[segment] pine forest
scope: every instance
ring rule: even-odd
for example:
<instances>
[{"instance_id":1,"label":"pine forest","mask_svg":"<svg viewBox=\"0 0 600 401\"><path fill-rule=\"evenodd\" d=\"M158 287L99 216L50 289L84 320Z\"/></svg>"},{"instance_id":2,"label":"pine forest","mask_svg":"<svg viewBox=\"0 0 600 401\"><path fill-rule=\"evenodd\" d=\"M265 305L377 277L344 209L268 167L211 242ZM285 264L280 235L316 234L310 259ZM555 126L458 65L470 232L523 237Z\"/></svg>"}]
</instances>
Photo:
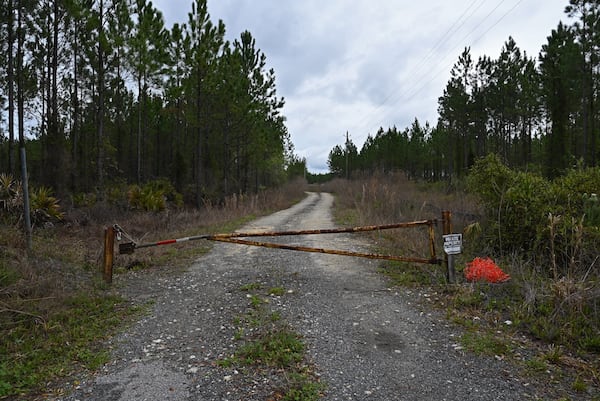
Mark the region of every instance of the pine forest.
<instances>
[{"instance_id":1,"label":"pine forest","mask_svg":"<svg viewBox=\"0 0 600 401\"><path fill-rule=\"evenodd\" d=\"M198 203L203 199L218 199L226 194L251 192L284 181L286 159L291 153L291 144L281 111L285 101L276 94L274 71L266 68L266 59L250 32L242 32L232 44L224 40L225 24L211 21L205 0L195 1L185 23L166 28L161 12L147 0L81 0L47 1L1 0L0 100L2 108L0 115L0 171L19 177L19 148L26 148L29 177L33 183L52 189L59 195L91 193L103 196L126 183L139 185L154 180L165 180L190 203Z\"/></svg>"},{"instance_id":2,"label":"pine forest","mask_svg":"<svg viewBox=\"0 0 600 401\"><path fill-rule=\"evenodd\" d=\"M295 155L282 111L285 100L277 95L275 73L250 32L244 31L232 43L225 40L225 24L211 21L206 0L195 0L185 22L166 27L161 12L148 1L90 0L38 1L2 0L0 27L0 172L19 178L20 149L26 150L28 174L32 183L52 189L59 196L93 193L103 198L124 185L163 180L190 204L201 205L203 199L219 200L230 194L253 192L276 185L306 170L306 161ZM551 179L576 166L596 166L600 155L598 91L600 4L584 0L571 0L564 10L573 24L558 23L537 56L525 54L510 36L497 57L473 55L467 46L451 69L451 77L438 100L439 119L434 125L417 119L408 128L387 127L370 134L360 150L351 140L330 150L328 162L331 175L349 177L355 172L404 170L411 178L433 181L465 176L476 160L493 152L512 168L533 170Z\"/></svg>"},{"instance_id":3,"label":"pine forest","mask_svg":"<svg viewBox=\"0 0 600 401\"><path fill-rule=\"evenodd\" d=\"M497 58L487 55L475 56L467 46L451 69L451 77L438 100L438 121L433 125L421 122L416 118L410 126L402 129L396 127L380 128L374 135L370 134L360 150L351 140L330 150L328 162L331 172L340 176L351 176L355 171L403 170L414 179L439 180L465 176L476 160L491 153L496 154L512 168L538 172L549 178L554 178L575 167L597 167L600 155L599 131L600 125L600 109L598 99L600 56L600 4L596 1L572 0L565 6L565 16L574 21L572 25L566 25L561 22L549 34L538 55L529 55L522 51L512 37L507 39Z\"/></svg>"}]
</instances>

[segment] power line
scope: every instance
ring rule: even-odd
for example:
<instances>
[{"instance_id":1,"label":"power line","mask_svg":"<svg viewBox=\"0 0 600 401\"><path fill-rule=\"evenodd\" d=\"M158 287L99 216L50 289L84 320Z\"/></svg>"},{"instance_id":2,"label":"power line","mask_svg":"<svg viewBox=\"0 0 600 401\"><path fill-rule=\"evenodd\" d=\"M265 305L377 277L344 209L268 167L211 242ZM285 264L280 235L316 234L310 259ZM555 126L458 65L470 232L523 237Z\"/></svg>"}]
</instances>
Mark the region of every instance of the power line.
<instances>
[{"instance_id":1,"label":"power line","mask_svg":"<svg viewBox=\"0 0 600 401\"><path fill-rule=\"evenodd\" d=\"M420 67L434 55L436 50L441 47L441 45L449 41L452 37L459 29L463 27L467 20L476 12L477 12L486 1L486 0L481 1L476 8L472 10L468 17L461 21L463 18L471 8L478 0L474 0L461 15L444 34L442 34L440 38L436 44L432 47L426 57L424 57L420 63L418 63L416 67L411 70L411 73L420 69Z\"/></svg>"},{"instance_id":2,"label":"power line","mask_svg":"<svg viewBox=\"0 0 600 401\"><path fill-rule=\"evenodd\" d=\"M472 42L471 42L469 46L476 44L481 39L492 29L497 25L520 4L524 0L520 0L505 13L493 24L480 35ZM441 72L446 71L452 66L454 62L451 62L441 69L432 77L420 86L414 91L406 97L406 100L411 100L417 94L426 86L434 80ZM475 27L469 34L475 31ZM456 50L457 46L452 50Z\"/></svg>"},{"instance_id":3,"label":"power line","mask_svg":"<svg viewBox=\"0 0 600 401\"><path fill-rule=\"evenodd\" d=\"M361 120L359 128L361 127L370 128L364 125L362 125L391 99L394 98L394 103L398 103L401 98L406 101L411 100L429 84L443 72L448 70L454 62L452 62L440 69L430 68L418 79L410 80L413 84L408 86L403 91L394 91L384 99L384 101L378 105L376 109L369 113L369 115ZM442 55L440 59L445 59L450 52L455 52L458 47L474 32L482 26L500 7L506 0L502 0L477 24L462 38L456 46ZM480 41L488 32L496 26L508 15L519 6L523 0L519 0L476 38L469 45L473 45ZM457 23L467 11L466 10L452 26L456 25ZM461 28L464 24L464 21L460 26ZM480 8L480 3L476 10ZM429 75L433 72L436 72L432 75ZM451 27L447 32L453 28Z\"/></svg>"},{"instance_id":4,"label":"power line","mask_svg":"<svg viewBox=\"0 0 600 401\"><path fill-rule=\"evenodd\" d=\"M478 0L473 0L448 29L444 34L442 34L434 46L430 50L409 72L409 76L415 75L422 65L423 65L434 55L436 50L445 43L449 41L452 36L466 23L467 19L471 17L485 2L486 0L481 1L477 7L470 13L468 17L463 20L464 17ZM385 105L396 93L396 91L391 91L379 104L374 110L360 120L357 126L361 126L369 119L371 115L375 113Z\"/></svg>"}]
</instances>

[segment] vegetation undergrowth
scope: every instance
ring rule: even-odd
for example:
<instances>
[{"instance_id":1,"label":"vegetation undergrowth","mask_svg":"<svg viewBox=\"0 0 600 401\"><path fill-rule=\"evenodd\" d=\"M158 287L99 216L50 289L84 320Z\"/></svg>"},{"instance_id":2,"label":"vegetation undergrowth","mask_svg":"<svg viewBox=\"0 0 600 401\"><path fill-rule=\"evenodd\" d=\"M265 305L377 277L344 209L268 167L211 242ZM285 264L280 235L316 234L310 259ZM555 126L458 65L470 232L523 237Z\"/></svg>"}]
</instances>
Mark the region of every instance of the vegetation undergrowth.
<instances>
[{"instance_id":1,"label":"vegetation undergrowth","mask_svg":"<svg viewBox=\"0 0 600 401\"><path fill-rule=\"evenodd\" d=\"M141 310L128 304L124 299L100 293L92 295L88 293L81 293L64 298L51 307L41 307L40 303L48 302L48 299L26 300L29 305L22 305L19 310L3 307L2 328L2 339L0 343L0 392L1 396L26 394L33 389L41 389L49 380L74 374L80 369L96 370L109 360L109 351L97 343L113 334L118 327ZM48 309L42 313L41 309Z\"/></svg>"},{"instance_id":2,"label":"vegetation undergrowth","mask_svg":"<svg viewBox=\"0 0 600 401\"><path fill-rule=\"evenodd\" d=\"M443 209L452 211L454 232L463 233L463 253L456 257L458 284L447 286L444 267L391 262L384 262L381 269L393 284L409 287L421 294L424 301L445 312L450 320L465 327L461 342L463 348L492 357L515 361L525 373L550 382L560 396L570 398L569 394L598 396L600 387L600 274L598 268L599 231L597 191L600 186L600 169L581 169L570 171L563 177L550 181L534 174L510 170L492 155L476 163L466 181L449 184L427 184L411 182L399 173L378 174L346 180L334 180L323 188L335 194L335 212L340 225L365 225L439 218ZM375 248L402 255L428 257L427 233L413 229L376 232L370 236ZM466 264L475 257L492 257L502 269L512 277L509 281L499 284L466 281L462 274ZM443 250L439 240L435 249Z\"/></svg>"},{"instance_id":3,"label":"vegetation undergrowth","mask_svg":"<svg viewBox=\"0 0 600 401\"><path fill-rule=\"evenodd\" d=\"M112 288L102 281L99 272L102 259L103 229L117 223L136 241L146 242L210 232L229 232L256 216L287 207L302 198L304 186L295 183L277 190L265 190L258 194L231 196L218 205L206 201L202 209L190 209L177 205L177 196L160 211L148 211L135 205L127 206L125 192L100 203L91 194L84 205L62 209L60 200L43 190L46 208L39 202L34 204L37 210L33 233L33 249L29 253L20 226L17 197L21 194L13 180L3 176L10 190L0 192L0 199L6 207L0 209L0 397L16 397L30 400L43 391L49 391L81 370L96 370L111 357L101 343L145 310L144 305L135 305L131 300L116 296ZM119 285L131 269L145 269L150 272L167 268L182 268L209 249L209 244L202 242L143 249L132 255L116 255L114 285ZM162 192L165 185L156 185Z\"/></svg>"},{"instance_id":4,"label":"vegetation undergrowth","mask_svg":"<svg viewBox=\"0 0 600 401\"><path fill-rule=\"evenodd\" d=\"M218 365L227 368L235 367L241 369L250 368L262 370L269 370L276 375L279 383L273 391L273 399L289 401L315 401L321 398L326 386L322 383L312 367L305 360L305 347L301 336L295 332L282 318L280 314L269 307L270 300L274 297L285 296L286 292L283 287L263 288L262 283L248 283L239 289L248 294L249 304L248 312L235 320L238 327L236 338L241 344L232 355L218 361Z\"/></svg>"}]
</instances>

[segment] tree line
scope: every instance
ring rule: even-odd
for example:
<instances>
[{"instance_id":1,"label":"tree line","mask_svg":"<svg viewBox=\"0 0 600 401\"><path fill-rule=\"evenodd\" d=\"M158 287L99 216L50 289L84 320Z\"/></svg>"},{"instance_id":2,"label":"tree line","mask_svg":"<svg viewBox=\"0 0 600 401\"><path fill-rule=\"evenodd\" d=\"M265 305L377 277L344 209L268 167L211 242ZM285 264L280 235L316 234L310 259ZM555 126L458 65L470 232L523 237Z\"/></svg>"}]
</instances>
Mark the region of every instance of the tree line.
<instances>
[{"instance_id":1,"label":"tree line","mask_svg":"<svg viewBox=\"0 0 600 401\"><path fill-rule=\"evenodd\" d=\"M550 34L536 59L521 51L513 38L509 37L496 59L483 55L475 61L468 46L460 55L451 70L451 77L438 101L439 118L436 125L422 124L416 118L411 126L402 130L392 127L368 136L360 151L349 139L344 145L337 145L330 151L328 162L331 173L344 177L356 171L389 170L402 169L415 178L434 180L464 176L477 159L491 153L499 155L511 167L537 171L552 179L575 166L596 167L600 156L599 130L600 126L599 100L600 76L600 2L587 0L570 0L564 11L574 22L570 25L560 23Z\"/></svg>"},{"instance_id":2,"label":"tree line","mask_svg":"<svg viewBox=\"0 0 600 401\"><path fill-rule=\"evenodd\" d=\"M26 149L28 168L32 182L53 188L59 195L86 192L103 193L115 183L140 183L165 177L182 193L198 204L205 198L220 198L231 193L255 191L262 187L274 185L285 179L286 164L293 156L293 150L281 111L285 100L277 96L274 71L267 68L265 55L257 46L252 34L246 30L233 42L225 41L225 24L211 22L206 0L195 0L186 22L167 28L161 12L146 0L0 0L0 171L18 176L19 147Z\"/></svg>"}]
</instances>

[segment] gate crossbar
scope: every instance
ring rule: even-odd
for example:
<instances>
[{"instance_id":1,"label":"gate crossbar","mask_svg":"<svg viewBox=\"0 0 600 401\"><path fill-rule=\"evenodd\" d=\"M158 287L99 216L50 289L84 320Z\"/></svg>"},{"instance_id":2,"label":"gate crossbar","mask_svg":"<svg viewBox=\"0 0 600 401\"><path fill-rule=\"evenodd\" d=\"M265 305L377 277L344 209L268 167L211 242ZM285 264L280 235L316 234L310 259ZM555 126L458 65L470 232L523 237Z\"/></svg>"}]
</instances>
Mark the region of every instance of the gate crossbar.
<instances>
[{"instance_id":1,"label":"gate crossbar","mask_svg":"<svg viewBox=\"0 0 600 401\"><path fill-rule=\"evenodd\" d=\"M253 246L257 246L269 248L291 250L316 253L330 254L348 256L360 257L374 259L380 259L406 262L430 264L439 264L442 262L434 257L429 259L413 257L408 257L391 255L379 254L364 253L352 251L328 249L291 245L263 242L254 241L237 238L217 237L210 239L215 241L240 244Z\"/></svg>"},{"instance_id":2,"label":"gate crossbar","mask_svg":"<svg viewBox=\"0 0 600 401\"><path fill-rule=\"evenodd\" d=\"M216 234L207 234L176 239L163 240L158 242L137 244L134 242L119 244L120 253L132 253L136 249L170 244L194 240L204 239L213 241L233 243L270 248L339 255L398 261L414 263L435 264L441 264L441 260L436 257L434 241L434 226L438 220L423 220L419 221L379 225L374 225L344 228L297 230L293 231L258 232L240 232ZM429 227L429 236L430 258L425 258L366 253L342 250L337 250L263 242L248 240L242 238L253 237L268 237L346 233L366 232L391 229L416 227L425 225ZM121 228L115 225L115 229L122 232Z\"/></svg>"},{"instance_id":3,"label":"gate crossbar","mask_svg":"<svg viewBox=\"0 0 600 401\"><path fill-rule=\"evenodd\" d=\"M238 233L238 232L223 234L215 234L210 237L228 238L251 237L282 236L309 235L318 234L348 233L374 231L390 229L414 227L424 225L431 225L435 224L436 220L422 220L420 221L397 223L382 225L374 225L344 228L320 229L314 229L290 231L266 232L254 232Z\"/></svg>"}]
</instances>

